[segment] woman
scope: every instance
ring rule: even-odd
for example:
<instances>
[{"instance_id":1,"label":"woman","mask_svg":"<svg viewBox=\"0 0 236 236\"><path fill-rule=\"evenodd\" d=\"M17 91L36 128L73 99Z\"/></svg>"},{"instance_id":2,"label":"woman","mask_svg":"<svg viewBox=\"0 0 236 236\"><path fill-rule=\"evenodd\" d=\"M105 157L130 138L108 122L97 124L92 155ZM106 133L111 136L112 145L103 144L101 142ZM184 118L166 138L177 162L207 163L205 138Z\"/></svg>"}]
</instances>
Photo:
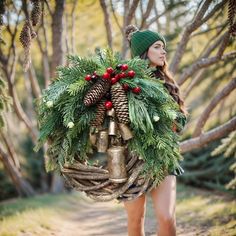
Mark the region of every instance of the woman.
<instances>
[{"instance_id":1,"label":"woman","mask_svg":"<svg viewBox=\"0 0 236 236\"><path fill-rule=\"evenodd\" d=\"M130 45L131 55L133 57L138 56L149 61L149 66L153 68L154 74L157 79L165 80L165 85L170 94L179 105L180 111L187 115L187 112L184 106L184 102L179 93L179 87L171 76L167 69L166 56L166 42L164 37L158 33L149 30L139 31L134 25L129 25L126 29L125 33ZM154 188L150 192L153 201L156 218L158 223L157 234L159 236L172 236L176 235L176 222L175 215L176 193L176 176L183 174L184 170L180 168L169 174L158 187ZM128 220L128 236L144 236L144 224L146 201L146 196L142 195L136 199L124 202L124 205L127 212ZM173 125L173 131L179 132L180 131ZM186 119L181 121L183 126L185 125Z\"/></svg>"}]
</instances>

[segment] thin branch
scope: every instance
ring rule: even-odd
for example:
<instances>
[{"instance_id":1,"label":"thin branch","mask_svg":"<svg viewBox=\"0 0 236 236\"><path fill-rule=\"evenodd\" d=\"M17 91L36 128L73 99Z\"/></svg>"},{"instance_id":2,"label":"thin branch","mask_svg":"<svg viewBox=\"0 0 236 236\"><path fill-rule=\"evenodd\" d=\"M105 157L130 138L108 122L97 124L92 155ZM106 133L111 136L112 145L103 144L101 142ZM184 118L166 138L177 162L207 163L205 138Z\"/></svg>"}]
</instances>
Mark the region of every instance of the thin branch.
<instances>
[{"instance_id":1,"label":"thin branch","mask_svg":"<svg viewBox=\"0 0 236 236\"><path fill-rule=\"evenodd\" d=\"M115 15L114 5L113 7L113 2L114 1L110 0L111 10L112 8L112 13L116 23L119 28L120 31L123 35L123 32L121 24L120 24L116 14Z\"/></svg>"},{"instance_id":2,"label":"thin branch","mask_svg":"<svg viewBox=\"0 0 236 236\"><path fill-rule=\"evenodd\" d=\"M199 11L196 15L196 16L190 24L186 27L184 31L181 39L179 43L174 56L171 63L169 68L173 75L174 74L177 72L178 67L180 63L188 42L190 38L191 33L194 31L204 23L211 17L215 14L215 12L221 9L227 1L228 0L224 0L215 6L208 15L204 17L204 16L210 5L212 1L213 0L206 0Z\"/></svg>"},{"instance_id":3,"label":"thin branch","mask_svg":"<svg viewBox=\"0 0 236 236\"><path fill-rule=\"evenodd\" d=\"M196 76L193 78L191 82L185 90L186 91L183 91L184 96L185 100L190 93L195 85L205 77L203 77L204 75L204 69L202 69L198 71Z\"/></svg>"},{"instance_id":4,"label":"thin branch","mask_svg":"<svg viewBox=\"0 0 236 236\"><path fill-rule=\"evenodd\" d=\"M185 153L193 150L194 149L200 148L209 143L213 141L221 138L226 136L231 132L235 130L236 124L236 116L234 117L224 124L217 127L203 134L202 134L198 137L189 139L184 141L180 143L180 149L181 153Z\"/></svg>"},{"instance_id":5,"label":"thin branch","mask_svg":"<svg viewBox=\"0 0 236 236\"><path fill-rule=\"evenodd\" d=\"M146 23L146 27L150 27L150 24L151 26L154 22L158 21L159 18L166 14L168 10L166 10L160 14L157 15L156 13L156 16L149 20L150 21Z\"/></svg>"},{"instance_id":6,"label":"thin branch","mask_svg":"<svg viewBox=\"0 0 236 236\"><path fill-rule=\"evenodd\" d=\"M129 25L131 22L134 16L136 10L139 3L139 0L133 0L130 8L128 12L128 14L125 22L125 26Z\"/></svg>"},{"instance_id":7,"label":"thin branch","mask_svg":"<svg viewBox=\"0 0 236 236\"><path fill-rule=\"evenodd\" d=\"M112 32L111 28L110 16L107 5L106 4L105 0L100 0L100 5L103 11L104 17L104 23L106 28L107 40L109 47L112 48Z\"/></svg>"},{"instance_id":8,"label":"thin branch","mask_svg":"<svg viewBox=\"0 0 236 236\"><path fill-rule=\"evenodd\" d=\"M16 170L20 170L20 164L19 159L18 159L15 151L12 145L12 140L9 139L9 134L7 139L6 135L1 131L0 130L0 135L4 143L8 153L9 153L9 157L10 156L12 161L14 164L14 166L18 169Z\"/></svg>"},{"instance_id":9,"label":"thin branch","mask_svg":"<svg viewBox=\"0 0 236 236\"><path fill-rule=\"evenodd\" d=\"M154 4L154 0L149 0L148 3L146 10L142 17L142 20L140 28L141 28L141 29L146 27L147 26L146 22L147 23L146 21L149 16Z\"/></svg>"},{"instance_id":10,"label":"thin branch","mask_svg":"<svg viewBox=\"0 0 236 236\"><path fill-rule=\"evenodd\" d=\"M44 0L45 3L47 7L49 13L52 18L53 14L53 13L49 5L47 0Z\"/></svg>"},{"instance_id":11,"label":"thin branch","mask_svg":"<svg viewBox=\"0 0 236 236\"><path fill-rule=\"evenodd\" d=\"M41 96L41 92L39 84L37 78L35 70L33 65L32 62L28 72L29 76L30 83L33 95L37 98L39 98Z\"/></svg>"},{"instance_id":12,"label":"thin branch","mask_svg":"<svg viewBox=\"0 0 236 236\"><path fill-rule=\"evenodd\" d=\"M221 57L217 55L218 56L207 58L202 58L197 61L184 71L179 78L178 83L180 85L181 85L192 75L197 71L202 68L207 67L216 63L222 60L232 59L236 57L236 51L232 51L232 52L226 54L222 56Z\"/></svg>"},{"instance_id":13,"label":"thin branch","mask_svg":"<svg viewBox=\"0 0 236 236\"><path fill-rule=\"evenodd\" d=\"M214 26L216 27L209 28L205 30L199 31L201 32L196 32L196 33L191 35L190 38L191 38L204 34L217 29L223 29L229 24L226 22L220 25Z\"/></svg>"},{"instance_id":14,"label":"thin branch","mask_svg":"<svg viewBox=\"0 0 236 236\"><path fill-rule=\"evenodd\" d=\"M192 137L196 137L200 135L202 132L202 130L210 115L210 114L214 108L218 105L218 103L232 92L236 87L236 78L233 78L218 94L214 97L210 103L201 114L200 118L199 118L194 131Z\"/></svg>"},{"instance_id":15,"label":"thin branch","mask_svg":"<svg viewBox=\"0 0 236 236\"><path fill-rule=\"evenodd\" d=\"M200 54L199 59L202 58L210 57L208 56L218 47L225 37L228 32L225 32L222 36L221 34L220 36L221 32L219 32L214 36L213 36L205 46ZM214 41L213 40L218 37L219 38ZM212 44L210 43L213 42ZM223 29L222 30L223 32Z\"/></svg>"}]
</instances>

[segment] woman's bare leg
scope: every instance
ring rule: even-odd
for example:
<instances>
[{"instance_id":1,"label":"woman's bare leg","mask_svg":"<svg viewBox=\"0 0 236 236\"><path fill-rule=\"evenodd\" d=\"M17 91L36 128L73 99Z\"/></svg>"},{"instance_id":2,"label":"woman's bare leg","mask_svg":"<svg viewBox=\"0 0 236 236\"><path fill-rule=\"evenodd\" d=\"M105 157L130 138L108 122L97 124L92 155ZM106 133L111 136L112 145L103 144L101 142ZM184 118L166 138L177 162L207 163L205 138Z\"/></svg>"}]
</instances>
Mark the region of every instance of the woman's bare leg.
<instances>
[{"instance_id":1,"label":"woman's bare leg","mask_svg":"<svg viewBox=\"0 0 236 236\"><path fill-rule=\"evenodd\" d=\"M151 194L153 201L155 212L155 214L157 218L158 223L157 236L176 236L176 220L175 215L176 193L176 176L172 175L168 175L159 186L151 191Z\"/></svg>"},{"instance_id":2,"label":"woman's bare leg","mask_svg":"<svg viewBox=\"0 0 236 236\"><path fill-rule=\"evenodd\" d=\"M128 235L131 236L143 236L145 235L144 230L145 208L146 210L146 198L144 194L136 199L129 201L124 202L124 205L127 213L128 221Z\"/></svg>"}]
</instances>

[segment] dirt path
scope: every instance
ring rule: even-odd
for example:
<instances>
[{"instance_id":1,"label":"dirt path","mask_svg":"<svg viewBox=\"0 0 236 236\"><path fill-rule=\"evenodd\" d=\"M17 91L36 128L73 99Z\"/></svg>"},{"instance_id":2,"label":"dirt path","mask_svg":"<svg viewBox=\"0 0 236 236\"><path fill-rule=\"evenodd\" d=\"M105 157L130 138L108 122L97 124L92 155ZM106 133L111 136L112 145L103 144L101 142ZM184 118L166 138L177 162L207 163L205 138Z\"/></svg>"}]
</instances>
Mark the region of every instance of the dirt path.
<instances>
[{"instance_id":1,"label":"dirt path","mask_svg":"<svg viewBox=\"0 0 236 236\"><path fill-rule=\"evenodd\" d=\"M1 204L7 207L2 209L5 216L0 224L0 236L39 236L43 235L48 236L54 235L55 236L127 236L126 219L126 213L122 203L117 203L116 201L108 202L95 202L80 192L75 192L77 193L39 196L31 199L22 199L18 201L16 198L13 203L7 202ZM236 203L235 199L227 195L185 186L183 185L178 185L176 210L177 228L177 236L236 236ZM145 236L156 236L156 222L151 198L148 194L147 199L147 203L145 223ZM7 204L9 204L9 210Z\"/></svg>"},{"instance_id":2,"label":"dirt path","mask_svg":"<svg viewBox=\"0 0 236 236\"><path fill-rule=\"evenodd\" d=\"M81 201L71 203L73 207L66 214L61 216L59 222L56 223L59 227L51 232L51 235L62 236L123 236L127 235L126 222L126 214L123 207L123 203L119 204L114 201L112 202L94 202L83 195ZM148 205L146 213L145 228L145 236L155 236L156 226L155 218L152 210L151 201L148 197ZM179 223L177 218L177 236L209 235L202 232L197 232L197 228L190 225L182 225L182 223Z\"/></svg>"}]
</instances>

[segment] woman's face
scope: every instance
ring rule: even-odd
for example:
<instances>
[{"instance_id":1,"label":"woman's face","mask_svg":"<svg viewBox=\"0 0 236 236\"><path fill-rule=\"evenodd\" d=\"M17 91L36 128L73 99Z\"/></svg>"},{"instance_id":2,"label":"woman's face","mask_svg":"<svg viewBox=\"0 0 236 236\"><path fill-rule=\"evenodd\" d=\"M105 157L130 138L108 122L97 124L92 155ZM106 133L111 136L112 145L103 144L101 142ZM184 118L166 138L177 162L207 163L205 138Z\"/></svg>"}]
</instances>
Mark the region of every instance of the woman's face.
<instances>
[{"instance_id":1,"label":"woman's face","mask_svg":"<svg viewBox=\"0 0 236 236\"><path fill-rule=\"evenodd\" d=\"M157 41L149 47L147 55L150 61L150 66L156 67L157 66L164 66L166 58L166 52L164 47L164 43L161 41L159 40Z\"/></svg>"}]
</instances>

